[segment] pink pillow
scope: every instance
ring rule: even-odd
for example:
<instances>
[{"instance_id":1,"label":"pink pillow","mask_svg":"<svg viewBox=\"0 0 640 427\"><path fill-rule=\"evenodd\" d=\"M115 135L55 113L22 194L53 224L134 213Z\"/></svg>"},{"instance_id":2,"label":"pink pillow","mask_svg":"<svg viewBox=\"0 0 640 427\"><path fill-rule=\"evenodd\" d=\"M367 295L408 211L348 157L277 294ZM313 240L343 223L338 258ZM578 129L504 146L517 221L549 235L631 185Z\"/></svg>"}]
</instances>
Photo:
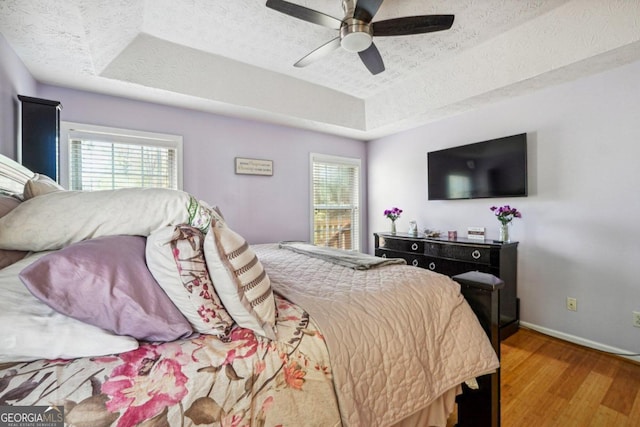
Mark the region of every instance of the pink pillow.
<instances>
[{"instance_id":1,"label":"pink pillow","mask_svg":"<svg viewBox=\"0 0 640 427\"><path fill-rule=\"evenodd\" d=\"M24 258L29 252L22 251L4 250L0 249L0 269L8 266Z\"/></svg>"},{"instance_id":2,"label":"pink pillow","mask_svg":"<svg viewBox=\"0 0 640 427\"><path fill-rule=\"evenodd\" d=\"M79 242L60 250L44 256L21 271L20 278L32 294L60 313L121 335L128 335L141 340L154 341L169 341L192 335L192 327L159 286L148 269L145 260L146 238L138 236L108 236Z\"/></svg>"},{"instance_id":3,"label":"pink pillow","mask_svg":"<svg viewBox=\"0 0 640 427\"><path fill-rule=\"evenodd\" d=\"M20 204L20 200L8 195L0 194L0 217L2 217L12 210Z\"/></svg>"},{"instance_id":4,"label":"pink pillow","mask_svg":"<svg viewBox=\"0 0 640 427\"><path fill-rule=\"evenodd\" d=\"M5 250L0 250L0 269L12 264L24 258L28 252L23 251ZM19 205L20 201L13 197L0 194L0 218L2 217Z\"/></svg>"}]
</instances>

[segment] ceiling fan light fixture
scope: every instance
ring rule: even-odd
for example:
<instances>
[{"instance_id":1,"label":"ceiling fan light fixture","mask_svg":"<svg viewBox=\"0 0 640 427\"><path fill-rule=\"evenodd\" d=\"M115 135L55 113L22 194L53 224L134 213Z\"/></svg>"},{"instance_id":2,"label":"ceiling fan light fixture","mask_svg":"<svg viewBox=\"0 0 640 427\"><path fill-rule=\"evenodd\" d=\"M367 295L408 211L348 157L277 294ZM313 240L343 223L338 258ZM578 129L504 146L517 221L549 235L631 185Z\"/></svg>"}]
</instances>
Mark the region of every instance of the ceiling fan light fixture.
<instances>
[{"instance_id":1,"label":"ceiling fan light fixture","mask_svg":"<svg viewBox=\"0 0 640 427\"><path fill-rule=\"evenodd\" d=\"M340 37L341 35L341 47L350 52L361 52L367 49L371 46L373 40L371 26L364 22L353 19L347 19L341 28Z\"/></svg>"},{"instance_id":2,"label":"ceiling fan light fixture","mask_svg":"<svg viewBox=\"0 0 640 427\"><path fill-rule=\"evenodd\" d=\"M365 33L355 32L356 33L351 33L341 39L341 47L350 52L360 52L366 50L371 45L372 41L371 36Z\"/></svg>"},{"instance_id":3,"label":"ceiling fan light fixture","mask_svg":"<svg viewBox=\"0 0 640 427\"><path fill-rule=\"evenodd\" d=\"M373 42L373 36L401 36L434 32L450 29L454 21L454 15L420 15L388 19L374 22L373 20L384 0L341 0L345 16L344 20L340 20L315 10L284 0L266 0L267 7L301 20L329 28L339 28L340 36L333 39L311 52L293 65L297 67L303 67L325 56L329 53L340 47L349 52L357 53L363 63L373 76L385 71L384 62L379 50Z\"/></svg>"}]
</instances>

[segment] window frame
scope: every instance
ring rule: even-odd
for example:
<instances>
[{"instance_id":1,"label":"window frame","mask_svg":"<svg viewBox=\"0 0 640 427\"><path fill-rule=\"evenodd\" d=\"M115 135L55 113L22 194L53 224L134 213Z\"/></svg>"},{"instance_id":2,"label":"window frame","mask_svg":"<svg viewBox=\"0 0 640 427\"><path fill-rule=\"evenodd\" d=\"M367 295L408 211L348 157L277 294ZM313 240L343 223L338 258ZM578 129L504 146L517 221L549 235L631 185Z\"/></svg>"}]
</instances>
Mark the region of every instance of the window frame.
<instances>
[{"instance_id":1,"label":"window frame","mask_svg":"<svg viewBox=\"0 0 640 427\"><path fill-rule=\"evenodd\" d=\"M309 241L313 243L314 239L315 226L314 219L315 206L314 201L314 163L320 162L340 164L348 166L352 166L357 168L357 204L356 208L357 212L357 227L351 238L352 250L358 252L362 251L363 221L363 211L362 207L363 195L362 162L360 158L332 155L311 152L309 159L309 200L310 210L309 219L310 223L309 228Z\"/></svg>"},{"instance_id":2,"label":"window frame","mask_svg":"<svg viewBox=\"0 0 640 427\"><path fill-rule=\"evenodd\" d=\"M167 148L172 148L176 150L176 174L177 190L183 190L183 137L180 135L159 133L112 127L93 125L74 122L60 121L60 128L59 150L60 160L60 171L59 176L61 185L66 188L70 188L71 176L70 160L71 154L71 149L70 138L85 135L89 137L92 135L100 135L100 140L107 141Z\"/></svg>"}]
</instances>

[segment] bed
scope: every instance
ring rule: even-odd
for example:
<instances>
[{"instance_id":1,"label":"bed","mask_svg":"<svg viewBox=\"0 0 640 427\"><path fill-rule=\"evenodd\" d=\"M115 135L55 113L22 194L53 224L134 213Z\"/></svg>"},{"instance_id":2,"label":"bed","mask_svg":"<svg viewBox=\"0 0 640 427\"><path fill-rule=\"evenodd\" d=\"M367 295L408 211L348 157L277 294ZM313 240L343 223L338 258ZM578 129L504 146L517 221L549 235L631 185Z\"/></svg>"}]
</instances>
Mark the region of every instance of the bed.
<instances>
[{"instance_id":1,"label":"bed","mask_svg":"<svg viewBox=\"0 0 640 427\"><path fill-rule=\"evenodd\" d=\"M186 193L167 190L134 189L88 193L65 191L47 177L35 174L4 156L0 161L0 406L38 406L59 411L69 426L179 426L202 425L239 426L444 426L458 401L458 425L499 425L499 348L492 327L499 283L470 275L456 282L447 277L391 260L321 249L296 241L252 246L230 229L220 211Z\"/></svg>"}]
</instances>

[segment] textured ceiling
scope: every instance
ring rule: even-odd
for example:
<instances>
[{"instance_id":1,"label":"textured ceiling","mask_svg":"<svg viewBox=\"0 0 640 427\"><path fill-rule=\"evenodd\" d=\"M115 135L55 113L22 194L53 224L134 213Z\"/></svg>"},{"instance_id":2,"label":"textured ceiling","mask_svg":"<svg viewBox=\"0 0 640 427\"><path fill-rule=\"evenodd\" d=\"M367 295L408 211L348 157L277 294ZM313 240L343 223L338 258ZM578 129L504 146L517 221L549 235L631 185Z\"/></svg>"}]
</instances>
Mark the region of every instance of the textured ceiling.
<instances>
[{"instance_id":1,"label":"textured ceiling","mask_svg":"<svg viewBox=\"0 0 640 427\"><path fill-rule=\"evenodd\" d=\"M46 83L318 130L363 139L379 137L491 102L569 80L640 59L640 0L385 0L373 21L423 14L455 14L455 21L451 30L421 35L374 38L387 70L373 77L359 60L358 55L340 49L305 68L293 68L293 63L336 36L339 32L292 18L265 7L265 0L24 0L0 0L0 31L37 80ZM341 19L343 14L340 0L289 0Z\"/></svg>"}]
</instances>

